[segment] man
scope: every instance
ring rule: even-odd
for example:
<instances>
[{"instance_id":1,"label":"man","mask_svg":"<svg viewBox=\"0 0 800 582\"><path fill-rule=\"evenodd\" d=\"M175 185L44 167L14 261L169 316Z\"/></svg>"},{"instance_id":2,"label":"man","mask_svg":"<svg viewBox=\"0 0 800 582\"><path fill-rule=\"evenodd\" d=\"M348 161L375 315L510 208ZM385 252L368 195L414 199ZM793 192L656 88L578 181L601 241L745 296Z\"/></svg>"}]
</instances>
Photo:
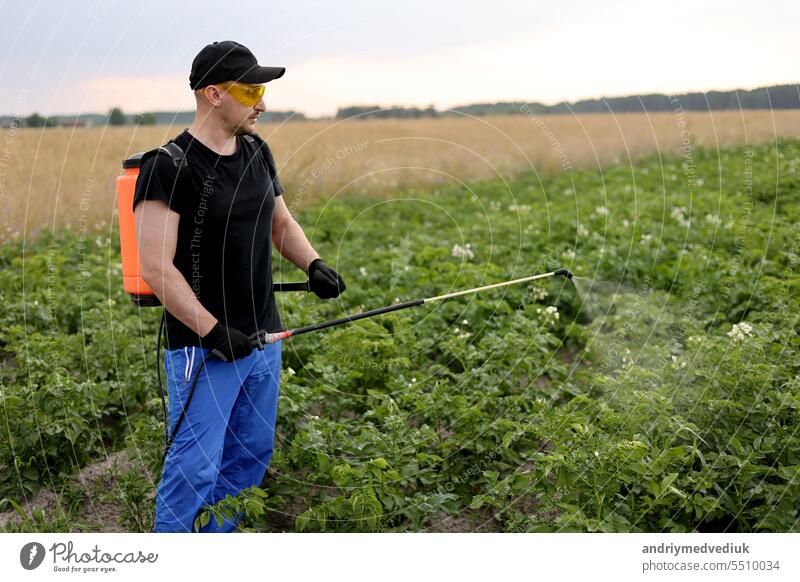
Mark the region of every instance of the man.
<instances>
[{"instance_id":1,"label":"man","mask_svg":"<svg viewBox=\"0 0 800 582\"><path fill-rule=\"evenodd\" d=\"M281 362L281 341L254 350L248 337L258 330L272 332L283 330L272 289L270 240L287 260L307 272L311 289L321 298L335 298L346 288L340 274L322 262L286 206L271 150L255 131L256 119L264 110L264 84L282 76L285 68L260 67L252 53L241 44L226 40L205 46L194 59L189 81L198 103L193 124L172 140L184 154L184 167L161 148L143 156L133 204L136 219L142 275L164 306L166 325L165 365L169 395L169 433L174 438L166 456L156 499L155 532L190 532L200 509L253 485L260 485L272 456ZM235 530L240 516L219 526L213 518L200 532L227 532ZM194 392L176 435L174 430L195 380Z\"/></svg>"}]
</instances>

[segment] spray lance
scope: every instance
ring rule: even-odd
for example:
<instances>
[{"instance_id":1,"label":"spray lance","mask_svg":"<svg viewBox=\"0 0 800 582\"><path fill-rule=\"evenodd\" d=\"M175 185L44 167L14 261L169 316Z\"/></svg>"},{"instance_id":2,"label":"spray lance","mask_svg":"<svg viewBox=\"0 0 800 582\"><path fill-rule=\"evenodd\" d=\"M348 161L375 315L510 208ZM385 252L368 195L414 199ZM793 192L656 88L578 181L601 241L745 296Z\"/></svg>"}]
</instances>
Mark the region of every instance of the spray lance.
<instances>
[{"instance_id":1,"label":"spray lance","mask_svg":"<svg viewBox=\"0 0 800 582\"><path fill-rule=\"evenodd\" d=\"M137 154L123 162L124 174L117 179L117 193L123 277L123 286L134 304L140 307L157 306L161 303L141 276L136 235L135 220L132 205L142 154ZM255 331L249 338L253 346L261 350L265 346L281 340L388 313L489 290L557 276L572 280L573 274L569 269L561 268L554 271L431 297L406 301L360 313L280 332ZM199 366L181 413L170 435L161 374L160 353L166 312L162 312L156 347L156 365L165 429L165 440L163 454L165 458L183 420L206 362L214 356L226 361L226 357L215 349L208 353ZM272 288L274 292L293 291L310 291L310 281L295 283L275 283Z\"/></svg>"},{"instance_id":2,"label":"spray lance","mask_svg":"<svg viewBox=\"0 0 800 582\"><path fill-rule=\"evenodd\" d=\"M387 313L431 303L465 295L556 276L563 276L567 279L573 279L573 273L568 269L562 268L551 272L538 274L521 278L432 297L416 299L387 306L360 313L280 332L274 332L258 331L249 336L252 345L258 349L281 340L308 333ZM201 363L187 398L186 403L174 429L173 434L169 436L165 442L165 456L184 417L194 392L200 374L207 360L213 356L223 357L212 350ZM284 290L301 288L304 283L298 284L278 284ZM159 383L160 381L160 367L159 369Z\"/></svg>"},{"instance_id":3,"label":"spray lance","mask_svg":"<svg viewBox=\"0 0 800 582\"><path fill-rule=\"evenodd\" d=\"M265 332L257 332L251 336L251 341L258 346L271 344L283 339L344 324L362 319L438 301L506 286L557 276L563 276L568 279L573 279L573 273L568 269L562 268L551 272L540 274L455 292L437 296L412 300L340 318L280 332L273 333Z\"/></svg>"}]
</instances>

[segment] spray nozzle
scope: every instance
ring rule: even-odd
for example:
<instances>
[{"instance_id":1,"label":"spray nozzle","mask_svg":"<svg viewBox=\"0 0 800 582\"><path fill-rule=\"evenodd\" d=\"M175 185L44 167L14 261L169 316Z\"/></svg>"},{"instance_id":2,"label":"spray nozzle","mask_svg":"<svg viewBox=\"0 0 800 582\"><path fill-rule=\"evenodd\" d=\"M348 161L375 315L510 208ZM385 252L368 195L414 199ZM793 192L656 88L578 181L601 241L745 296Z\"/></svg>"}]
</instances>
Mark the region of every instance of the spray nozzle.
<instances>
[{"instance_id":1,"label":"spray nozzle","mask_svg":"<svg viewBox=\"0 0 800 582\"><path fill-rule=\"evenodd\" d=\"M553 273L556 275L562 275L571 280L573 278L573 274L570 270L565 268L562 268L557 270Z\"/></svg>"}]
</instances>

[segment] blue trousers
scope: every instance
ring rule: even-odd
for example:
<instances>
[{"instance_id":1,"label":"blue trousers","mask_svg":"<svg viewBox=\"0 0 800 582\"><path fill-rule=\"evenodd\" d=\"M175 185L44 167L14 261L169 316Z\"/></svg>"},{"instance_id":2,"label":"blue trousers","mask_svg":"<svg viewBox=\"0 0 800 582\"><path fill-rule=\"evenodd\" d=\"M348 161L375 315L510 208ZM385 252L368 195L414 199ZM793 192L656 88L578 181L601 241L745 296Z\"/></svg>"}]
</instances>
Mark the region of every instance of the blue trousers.
<instances>
[{"instance_id":1,"label":"blue trousers","mask_svg":"<svg viewBox=\"0 0 800 582\"><path fill-rule=\"evenodd\" d=\"M204 505L213 505L228 494L235 495L244 489L262 482L273 453L281 364L281 340L260 350L254 349L249 356L227 363L211 355L200 372L195 390L183 420L166 457L156 495L155 532L194 532L193 522ZM168 410L169 430L172 435L200 365L211 349L191 347L165 351L165 365L169 399ZM236 530L241 514L233 520L226 519L220 527L213 517L200 532L228 532Z\"/></svg>"}]
</instances>

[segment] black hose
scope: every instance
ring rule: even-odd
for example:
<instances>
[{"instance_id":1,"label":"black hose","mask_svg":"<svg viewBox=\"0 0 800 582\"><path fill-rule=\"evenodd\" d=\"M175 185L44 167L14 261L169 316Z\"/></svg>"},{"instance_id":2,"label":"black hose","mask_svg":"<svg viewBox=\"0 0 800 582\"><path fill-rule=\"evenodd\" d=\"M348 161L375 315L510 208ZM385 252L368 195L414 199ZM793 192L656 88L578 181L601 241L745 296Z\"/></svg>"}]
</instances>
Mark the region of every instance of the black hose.
<instances>
[{"instance_id":1,"label":"black hose","mask_svg":"<svg viewBox=\"0 0 800 582\"><path fill-rule=\"evenodd\" d=\"M183 406L181 414L176 423L173 433L169 435L169 427L166 423L165 432L165 445L163 453L162 462L164 462L174 439L186 414L186 412L194 394L199 377L205 365L206 361L215 356L211 353L208 353L199 366L185 403Z\"/></svg>"},{"instance_id":2,"label":"black hose","mask_svg":"<svg viewBox=\"0 0 800 582\"><path fill-rule=\"evenodd\" d=\"M162 415L165 429L163 454L162 459L162 465L165 460L172 443L183 419L196 387L197 381L206 361L213 355L208 354L199 367L180 417L177 422L174 431L172 435L169 434L169 422L161 371L160 355L162 342L163 331L165 326L166 314L166 310L162 310L162 316L160 320L156 350L156 359L157 367L158 385L162 406Z\"/></svg>"},{"instance_id":3,"label":"black hose","mask_svg":"<svg viewBox=\"0 0 800 582\"><path fill-rule=\"evenodd\" d=\"M168 446L168 426L167 411L163 386L160 361L160 354L162 341L162 337L165 324L166 314L166 310L162 308L162 314L160 321L156 349L156 358L158 382L159 391L162 405L162 415L165 428L165 437L164 441L165 445L165 450Z\"/></svg>"}]
</instances>

